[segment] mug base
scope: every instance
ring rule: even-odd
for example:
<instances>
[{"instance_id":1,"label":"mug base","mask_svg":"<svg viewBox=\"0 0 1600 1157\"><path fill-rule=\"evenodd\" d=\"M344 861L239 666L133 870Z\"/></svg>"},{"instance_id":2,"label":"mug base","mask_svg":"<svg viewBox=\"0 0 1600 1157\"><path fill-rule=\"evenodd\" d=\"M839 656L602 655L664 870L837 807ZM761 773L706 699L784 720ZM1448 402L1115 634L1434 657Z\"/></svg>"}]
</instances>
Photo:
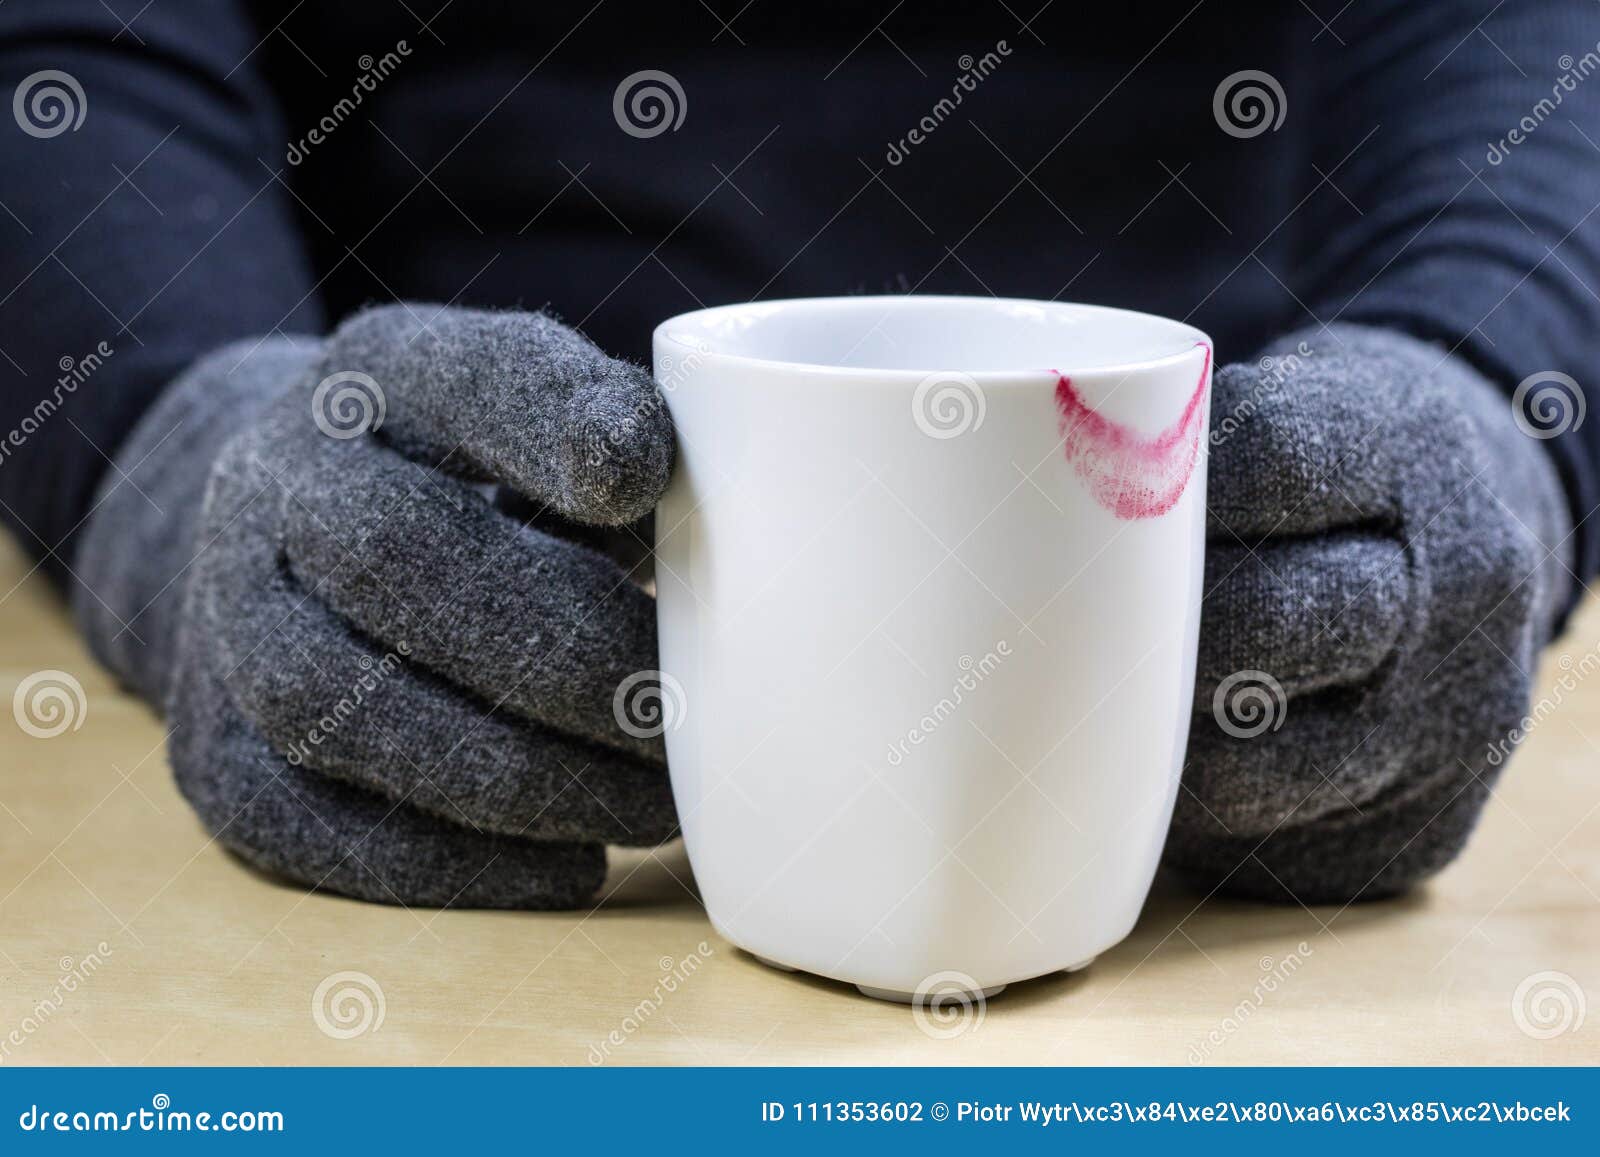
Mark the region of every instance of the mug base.
<instances>
[{"instance_id":1,"label":"mug base","mask_svg":"<svg viewBox=\"0 0 1600 1157\"><path fill-rule=\"evenodd\" d=\"M914 990L860 983L849 976L830 973L814 972L803 965L789 964L774 956L764 954L741 942L713 918L710 923L717 934L759 963L780 972L812 975L853 986L864 995L874 999L903 1004L916 1004L920 999ZM1131 929L1131 925L1114 938L1102 943L1100 951L1062 967L1038 972L1013 973L1002 983L968 990L965 995L986 1000L1000 994L1011 983L1022 982L1050 975L1075 974L1090 968L1102 953L1123 940ZM958 996L960 991L940 989L941 995Z\"/></svg>"},{"instance_id":2,"label":"mug base","mask_svg":"<svg viewBox=\"0 0 1600 1157\"><path fill-rule=\"evenodd\" d=\"M864 995L877 1000L910 1005L921 1003L923 998L916 993L857 984L855 987ZM1003 984L963 994L967 997L985 1001L998 995L1006 989L1008 985ZM956 994L941 992L941 998Z\"/></svg>"}]
</instances>

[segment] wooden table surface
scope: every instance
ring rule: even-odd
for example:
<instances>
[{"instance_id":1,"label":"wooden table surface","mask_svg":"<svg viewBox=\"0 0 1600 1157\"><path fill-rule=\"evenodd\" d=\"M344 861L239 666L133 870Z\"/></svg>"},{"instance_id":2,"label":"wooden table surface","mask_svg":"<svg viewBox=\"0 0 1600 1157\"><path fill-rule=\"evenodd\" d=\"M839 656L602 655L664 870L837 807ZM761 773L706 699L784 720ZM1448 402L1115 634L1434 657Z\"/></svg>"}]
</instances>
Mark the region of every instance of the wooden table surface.
<instances>
[{"instance_id":1,"label":"wooden table surface","mask_svg":"<svg viewBox=\"0 0 1600 1157\"><path fill-rule=\"evenodd\" d=\"M922 1023L907 1008L869 1001L845 986L770 970L715 936L696 900L682 846L615 857L606 900L592 911L550 914L412 911L305 893L247 870L209 839L171 783L160 719L114 685L87 654L57 597L8 543L0 555L0 691L5 702L36 671L67 671L83 685L86 706L77 729L40 739L0 715L0 1063L236 1064L287 1063L783 1064L1600 1063L1600 1006L1579 1017L1600 987L1600 678L1569 691L1516 757L1466 855L1422 893L1396 902L1308 910L1230 902L1159 883L1134 934L1084 973L1019 984L952 1025ZM1600 605L1589 604L1538 675L1541 689L1553 688L1563 651L1578 661L1600 641Z\"/></svg>"}]
</instances>

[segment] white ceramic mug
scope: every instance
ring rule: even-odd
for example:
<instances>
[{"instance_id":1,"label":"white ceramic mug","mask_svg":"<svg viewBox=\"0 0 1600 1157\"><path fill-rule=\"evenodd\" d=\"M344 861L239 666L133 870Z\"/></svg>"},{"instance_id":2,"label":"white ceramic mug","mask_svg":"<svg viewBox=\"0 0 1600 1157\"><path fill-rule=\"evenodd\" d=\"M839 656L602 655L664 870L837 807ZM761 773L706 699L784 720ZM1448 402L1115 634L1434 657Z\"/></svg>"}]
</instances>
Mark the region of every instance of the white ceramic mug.
<instances>
[{"instance_id":1,"label":"white ceramic mug","mask_svg":"<svg viewBox=\"0 0 1600 1157\"><path fill-rule=\"evenodd\" d=\"M690 859L712 924L722 936L770 963L852 982L874 997L995 990L1009 982L1084 965L1131 931L1156 869L1177 790L1191 709L1203 569L1209 338L1189 326L1154 316L1082 305L982 298L905 296L776 301L708 309L670 319L654 331L655 372L676 423L681 453L657 518L657 589L663 681L677 701L665 734L672 784Z\"/></svg>"}]
</instances>

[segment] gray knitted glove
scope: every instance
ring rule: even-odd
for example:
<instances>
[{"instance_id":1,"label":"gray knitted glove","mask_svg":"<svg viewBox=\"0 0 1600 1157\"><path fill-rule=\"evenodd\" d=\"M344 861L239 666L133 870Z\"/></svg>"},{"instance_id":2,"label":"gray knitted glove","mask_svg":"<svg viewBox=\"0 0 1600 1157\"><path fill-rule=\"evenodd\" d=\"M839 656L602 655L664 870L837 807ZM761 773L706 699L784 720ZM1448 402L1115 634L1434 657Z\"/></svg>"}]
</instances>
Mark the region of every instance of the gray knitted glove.
<instances>
[{"instance_id":1,"label":"gray knitted glove","mask_svg":"<svg viewBox=\"0 0 1600 1157\"><path fill-rule=\"evenodd\" d=\"M584 338L543 316L399 305L358 314L323 343L276 339L230 347L202 360L171 386L130 437L103 490L81 546L76 612L103 661L167 711L176 779L213 834L247 861L305 884L377 901L411 904L543 908L584 904L604 879L606 842L648 845L670 837L675 820L659 737L619 724L612 698L624 678L657 665L653 602L610 558L501 514L475 483L499 483L577 523L623 525L649 512L667 482L673 449L671 423L647 372L606 357Z\"/></svg>"},{"instance_id":2,"label":"gray knitted glove","mask_svg":"<svg viewBox=\"0 0 1600 1157\"><path fill-rule=\"evenodd\" d=\"M1533 665L1572 589L1567 554L1572 518L1544 444L1518 427L1508 395L1442 349L1386 331L1339 325L1290 337L1266 351L1273 363L1228 366L1217 373L1213 393L1206 595L1189 759L1165 858L1208 889L1308 903L1392 894L1439 870L1463 847L1497 774L1507 738L1527 709Z\"/></svg>"}]
</instances>

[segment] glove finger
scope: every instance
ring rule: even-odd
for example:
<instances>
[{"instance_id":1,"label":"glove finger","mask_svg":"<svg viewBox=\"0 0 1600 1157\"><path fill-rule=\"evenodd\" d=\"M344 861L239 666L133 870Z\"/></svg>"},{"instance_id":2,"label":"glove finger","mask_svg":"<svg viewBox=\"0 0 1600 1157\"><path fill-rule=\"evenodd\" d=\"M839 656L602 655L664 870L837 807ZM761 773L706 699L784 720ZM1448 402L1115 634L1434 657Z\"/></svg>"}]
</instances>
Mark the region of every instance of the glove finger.
<instances>
[{"instance_id":1,"label":"glove finger","mask_svg":"<svg viewBox=\"0 0 1600 1157\"><path fill-rule=\"evenodd\" d=\"M1530 641L1508 653L1485 632L1473 632L1431 678L1397 680L1381 695L1333 689L1289 700L1246 730L1215 715L1197 715L1192 722L1188 754L1168 844L1167 861L1203 881L1234 891L1281 899L1284 884L1303 899L1389 893L1439 869L1458 852L1529 711L1529 683L1518 667L1531 664L1534 647ZM1418 727L1416 720L1451 718L1454 725L1441 731Z\"/></svg>"},{"instance_id":2,"label":"glove finger","mask_svg":"<svg viewBox=\"0 0 1600 1157\"><path fill-rule=\"evenodd\" d=\"M411 663L409 649L388 651L361 636L281 570L266 590L252 596L247 612L223 627L226 642L220 647L233 699L276 751L287 753L291 763L320 771L455 823L504 835L650 846L672 837L677 824L664 764L625 755L489 709Z\"/></svg>"},{"instance_id":3,"label":"glove finger","mask_svg":"<svg viewBox=\"0 0 1600 1157\"><path fill-rule=\"evenodd\" d=\"M542 314L479 311L419 305L395 305L367 310L346 321L326 342L323 377L361 373L372 380L385 409L376 434L418 461L505 484L581 523L622 526L653 508L668 481L674 450L672 423L651 375L643 368L607 356L582 335ZM336 386L321 395L325 406L338 398Z\"/></svg>"},{"instance_id":4,"label":"glove finger","mask_svg":"<svg viewBox=\"0 0 1600 1157\"><path fill-rule=\"evenodd\" d=\"M1264 837L1276 829L1319 825L1346 814L1365 815L1397 792L1417 792L1441 802L1427 782L1431 775L1454 777L1464 766L1497 766L1509 756L1510 741L1528 709L1528 682L1517 666L1531 662L1531 643L1509 655L1487 633L1475 632L1465 637L1446 663L1430 677L1397 679L1379 688L1335 688L1289 697L1243 683L1192 718L1185 767L1173 825L1202 839ZM1415 721L1450 717L1455 723L1444 730L1419 728Z\"/></svg>"},{"instance_id":5,"label":"glove finger","mask_svg":"<svg viewBox=\"0 0 1600 1157\"><path fill-rule=\"evenodd\" d=\"M289 383L304 375L320 355L320 342L296 336L232 343L202 358L185 370L139 420L117 451L118 468L107 472L72 561L77 578L72 587L75 615L99 657L153 703L164 703L174 671L173 648L183 610L184 577L193 547L184 539L199 519L205 488L195 483L225 443ZM126 623L111 607L135 609Z\"/></svg>"},{"instance_id":6,"label":"glove finger","mask_svg":"<svg viewBox=\"0 0 1600 1157\"><path fill-rule=\"evenodd\" d=\"M498 487L494 496L494 505L497 510L532 528L595 550L614 560L640 585L646 585L654 576L654 536L655 514L653 510L635 522L619 527L590 526L572 521L547 506L542 506L506 487Z\"/></svg>"},{"instance_id":7,"label":"glove finger","mask_svg":"<svg viewBox=\"0 0 1600 1157\"><path fill-rule=\"evenodd\" d=\"M1377 705L1353 690L1333 689L1291 700L1263 692L1247 710L1237 697L1247 692L1237 689L1232 710L1208 708L1194 715L1173 826L1209 838L1261 838L1279 826L1315 824L1333 816L1365 807L1383 788L1403 775L1408 756L1398 730Z\"/></svg>"},{"instance_id":8,"label":"glove finger","mask_svg":"<svg viewBox=\"0 0 1600 1157\"><path fill-rule=\"evenodd\" d=\"M1250 542L1270 534L1310 534L1337 527L1396 525L1401 516L1398 477L1407 462L1427 453L1430 421L1438 400L1437 365L1430 365L1425 350L1397 352L1378 333L1342 328L1337 336L1323 335L1296 348L1271 349L1261 363L1235 363L1219 369L1213 385L1208 483L1208 524L1211 535L1235 534Z\"/></svg>"},{"instance_id":9,"label":"glove finger","mask_svg":"<svg viewBox=\"0 0 1600 1157\"><path fill-rule=\"evenodd\" d=\"M483 496L459 480L432 474L376 441L320 438L307 445L289 441L274 486L283 494L282 546L293 575L363 635L391 646L405 642L417 663L496 707L616 750L660 761L660 739L623 732L614 713L614 696L625 679L658 666L654 602L611 560L567 541L526 528L494 510ZM265 571L251 580L251 592L271 577Z\"/></svg>"},{"instance_id":10,"label":"glove finger","mask_svg":"<svg viewBox=\"0 0 1600 1157\"><path fill-rule=\"evenodd\" d=\"M1206 825L1174 824L1163 854L1163 861L1201 888L1278 903L1291 897L1303 904L1336 903L1394 895L1449 864L1465 845L1489 796L1499 769L1488 768L1485 775L1452 761L1435 776L1420 777L1413 788L1307 826L1291 822L1261 832L1228 834L1208 818Z\"/></svg>"},{"instance_id":11,"label":"glove finger","mask_svg":"<svg viewBox=\"0 0 1600 1157\"><path fill-rule=\"evenodd\" d=\"M1253 549L1234 539L1208 543L1195 702L1195 712L1210 711L1219 693L1225 697L1233 687L1271 680L1284 696L1293 697L1330 687L1363 687L1392 655L1411 614L1410 572L1402 545L1388 536L1350 529L1305 538L1269 539Z\"/></svg>"},{"instance_id":12,"label":"glove finger","mask_svg":"<svg viewBox=\"0 0 1600 1157\"><path fill-rule=\"evenodd\" d=\"M178 785L214 836L248 863L305 885L375 902L415 906L549 909L579 907L591 901L604 880L605 847L599 843L539 842L478 833L292 764L276 753L234 708L218 676L192 661L180 672L170 752ZM205 648L189 647L186 653L205 655Z\"/></svg>"}]
</instances>

